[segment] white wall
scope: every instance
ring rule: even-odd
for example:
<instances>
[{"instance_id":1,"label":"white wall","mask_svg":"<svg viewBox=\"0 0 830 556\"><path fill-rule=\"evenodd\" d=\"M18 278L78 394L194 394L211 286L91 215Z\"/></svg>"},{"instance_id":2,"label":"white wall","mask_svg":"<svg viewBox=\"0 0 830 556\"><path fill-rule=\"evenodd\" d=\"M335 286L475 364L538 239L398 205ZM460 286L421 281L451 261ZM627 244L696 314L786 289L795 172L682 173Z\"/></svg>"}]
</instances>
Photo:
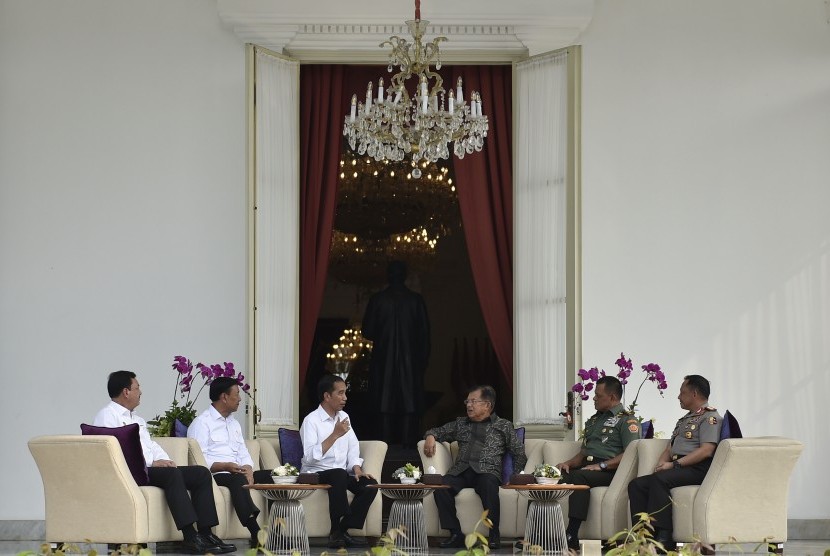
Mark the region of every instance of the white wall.
<instances>
[{"instance_id":1,"label":"white wall","mask_svg":"<svg viewBox=\"0 0 830 556\"><path fill-rule=\"evenodd\" d=\"M583 164L584 364L610 370L621 349L637 363L659 362L669 374L669 394L661 401L652 385L645 385L641 399L642 415L658 418L657 428L670 433L681 412L675 396L684 374L700 373L712 381L711 404L737 415L746 436L787 435L806 443L791 488L790 519L830 519L830 500L814 493L830 491L830 478L825 471L830 452L823 410L830 387L830 114L830 27L822 0L723 1L602 0L583 38Z\"/></svg>"},{"instance_id":2,"label":"white wall","mask_svg":"<svg viewBox=\"0 0 830 556\"><path fill-rule=\"evenodd\" d=\"M177 353L208 362L232 361L244 370L246 353L247 223L246 215L244 47L230 32L221 28L214 4L201 0L85 1L1 0L0 5L0 369L4 399L0 406L2 456L0 460L0 519L43 519L42 485L26 443L33 435L77 432L107 401L106 378L109 371L124 368L136 371L145 393L140 413L150 418L171 402L174 382L172 359Z\"/></svg>"},{"instance_id":3,"label":"white wall","mask_svg":"<svg viewBox=\"0 0 830 556\"><path fill-rule=\"evenodd\" d=\"M713 380L713 405L735 412L748 435L782 434L801 439L807 445L792 486L791 519L830 518L830 501L810 494L829 491L824 462L830 461L822 411L830 367L830 220L824 214L830 203L830 32L823 0L700 0L680 1L598 1L594 21L584 36L583 203L584 225L584 363L610 367L621 349L640 363L659 361L669 373L671 394L661 401L648 386L640 398L644 416L658 418L658 428L668 432L681 412L673 398L683 373L698 372ZM37 0L0 0L0 372L3 388L0 476L0 520L43 518L40 479L25 444L34 435L75 432L106 401L105 374L118 367L137 370L145 392L141 414L150 417L170 403L173 381L170 363L176 353L206 361L230 360L243 369L246 351L246 270L244 54L242 45L217 20L215 4L201 0L80 0L72 3Z\"/></svg>"}]
</instances>

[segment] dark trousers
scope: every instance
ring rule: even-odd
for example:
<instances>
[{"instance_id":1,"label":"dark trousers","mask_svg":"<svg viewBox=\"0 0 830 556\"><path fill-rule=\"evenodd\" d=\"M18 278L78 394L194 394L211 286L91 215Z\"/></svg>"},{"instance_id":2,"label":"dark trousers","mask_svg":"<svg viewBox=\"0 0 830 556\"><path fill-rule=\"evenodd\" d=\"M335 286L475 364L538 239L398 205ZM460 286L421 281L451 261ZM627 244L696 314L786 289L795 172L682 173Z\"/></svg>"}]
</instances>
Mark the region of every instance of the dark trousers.
<instances>
[{"instance_id":1,"label":"dark trousers","mask_svg":"<svg viewBox=\"0 0 830 556\"><path fill-rule=\"evenodd\" d=\"M328 490L331 527L331 533L344 532L351 528L362 528L371 505L377 494L377 489L368 488L369 485L377 484L377 481L364 476L358 481L354 476L350 476L345 469L330 469L318 472L320 484L332 485ZM354 497L350 506L346 494L347 490L353 493Z\"/></svg>"},{"instance_id":2,"label":"dark trousers","mask_svg":"<svg viewBox=\"0 0 830 556\"><path fill-rule=\"evenodd\" d=\"M615 473L614 471L593 471L581 469L572 469L569 473L565 473L562 478L561 483L568 483L578 485L587 485L593 487L610 485ZM590 500L590 490L576 490L568 497L569 509L568 514L569 518L583 521L587 519Z\"/></svg>"},{"instance_id":3,"label":"dark trousers","mask_svg":"<svg viewBox=\"0 0 830 556\"><path fill-rule=\"evenodd\" d=\"M244 474L230 473L217 473L213 475L216 484L229 488L232 504L239 520L242 525L248 527L251 518L256 518L260 511L253 501L249 490L243 488L247 484L247 478ZM270 471L266 470L254 471L254 482L258 484L266 484L273 483Z\"/></svg>"},{"instance_id":4,"label":"dark trousers","mask_svg":"<svg viewBox=\"0 0 830 556\"><path fill-rule=\"evenodd\" d=\"M180 466L178 467L148 467L149 484L160 488L164 490L167 502L177 528L181 530L196 522L200 531L219 525L213 493L213 483L210 471L202 466Z\"/></svg>"},{"instance_id":5,"label":"dark trousers","mask_svg":"<svg viewBox=\"0 0 830 556\"><path fill-rule=\"evenodd\" d=\"M443 475L443 484L448 485L452 488L436 490L433 494L439 514L441 528L454 532L460 532L460 523L456 513L455 498L460 491L465 488L474 488L482 503L483 508L489 511L488 516L493 524L491 532L495 534L499 534L500 513L499 490L501 482L499 478L489 473L477 473L472 468L468 468L457 476L449 475Z\"/></svg>"},{"instance_id":6,"label":"dark trousers","mask_svg":"<svg viewBox=\"0 0 830 556\"><path fill-rule=\"evenodd\" d=\"M654 528L670 532L673 530L673 519L672 502L670 496L670 490L675 487L701 484L711 463L711 459L707 459L693 466L667 470L636 478L629 483L628 489L632 521L635 525L639 521L636 514L641 513L647 513L655 517Z\"/></svg>"}]
</instances>

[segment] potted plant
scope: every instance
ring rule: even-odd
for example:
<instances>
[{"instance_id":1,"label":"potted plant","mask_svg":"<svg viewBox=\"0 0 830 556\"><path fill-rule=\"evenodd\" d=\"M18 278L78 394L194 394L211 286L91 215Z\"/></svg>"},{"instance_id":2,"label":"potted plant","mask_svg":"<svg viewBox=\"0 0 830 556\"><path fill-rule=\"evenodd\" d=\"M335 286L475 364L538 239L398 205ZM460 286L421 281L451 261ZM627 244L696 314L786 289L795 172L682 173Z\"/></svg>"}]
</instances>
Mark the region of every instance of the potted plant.
<instances>
[{"instance_id":1,"label":"potted plant","mask_svg":"<svg viewBox=\"0 0 830 556\"><path fill-rule=\"evenodd\" d=\"M533 476L535 477L538 484L557 484L561 479L561 473L557 467L546 463L538 464L533 472Z\"/></svg>"},{"instance_id":2,"label":"potted plant","mask_svg":"<svg viewBox=\"0 0 830 556\"><path fill-rule=\"evenodd\" d=\"M299 471L296 467L289 463L287 463L273 469L271 473L272 478L275 484L292 484L296 483L298 479Z\"/></svg>"},{"instance_id":3,"label":"potted plant","mask_svg":"<svg viewBox=\"0 0 830 556\"><path fill-rule=\"evenodd\" d=\"M236 370L232 362L225 362L224 365L216 364L209 366L198 362L195 366L185 357L180 355L175 357L172 367L176 374L176 382L172 404L165 412L148 421L149 431L152 436L186 436L187 428L196 417L197 411L194 405L202 390L216 378L221 377L235 378L240 384L240 391L249 395L250 386L245 382L245 376ZM191 396L195 378L201 378L202 382L194 396Z\"/></svg>"},{"instance_id":4,"label":"potted plant","mask_svg":"<svg viewBox=\"0 0 830 556\"><path fill-rule=\"evenodd\" d=\"M421 478L421 472L418 466L415 466L410 463L406 463L404 466L397 469L393 472L392 477L400 480L402 484L414 484L417 480Z\"/></svg>"}]
</instances>

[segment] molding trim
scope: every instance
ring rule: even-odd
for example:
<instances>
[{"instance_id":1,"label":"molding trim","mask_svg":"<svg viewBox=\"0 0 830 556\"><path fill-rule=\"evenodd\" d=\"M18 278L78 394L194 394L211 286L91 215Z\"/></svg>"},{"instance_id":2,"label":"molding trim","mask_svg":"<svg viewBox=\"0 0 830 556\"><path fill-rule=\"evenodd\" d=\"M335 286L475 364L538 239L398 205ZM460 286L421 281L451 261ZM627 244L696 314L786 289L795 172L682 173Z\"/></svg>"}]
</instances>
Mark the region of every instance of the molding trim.
<instances>
[{"instance_id":1,"label":"molding trim","mask_svg":"<svg viewBox=\"0 0 830 556\"><path fill-rule=\"evenodd\" d=\"M410 36L404 21L412 15L380 13L375 9L367 10L371 15L365 17L348 12L349 6L329 0L284 1L277 3L254 3L244 0L218 0L217 7L220 20L244 43L256 44L305 62L328 63L388 63L388 48L379 48L379 44L393 35ZM540 3L527 0L515 0L513 13L497 13L498 6L489 0L459 0L463 6L454 6L455 13L443 13L436 7L422 18L433 22L428 26L427 41L436 36L445 36L449 40L441 45L442 61L446 63L508 63L574 44L593 16L593 1L549 0Z\"/></svg>"}]
</instances>

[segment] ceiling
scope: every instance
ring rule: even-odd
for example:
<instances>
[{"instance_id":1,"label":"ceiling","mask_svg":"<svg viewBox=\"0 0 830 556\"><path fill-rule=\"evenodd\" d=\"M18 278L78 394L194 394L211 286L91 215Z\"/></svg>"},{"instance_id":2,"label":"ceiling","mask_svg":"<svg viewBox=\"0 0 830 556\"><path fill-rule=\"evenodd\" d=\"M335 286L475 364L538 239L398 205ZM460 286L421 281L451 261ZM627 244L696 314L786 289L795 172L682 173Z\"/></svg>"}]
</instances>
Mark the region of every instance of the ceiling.
<instances>
[{"instance_id":1,"label":"ceiling","mask_svg":"<svg viewBox=\"0 0 830 556\"><path fill-rule=\"evenodd\" d=\"M410 36L404 21L414 19L415 0L353 0L349 2L329 0L216 0L220 19L244 42L255 44L306 62L329 63L386 63L388 51L378 46L391 35ZM441 44L442 61L447 63L478 62L500 63L511 62L573 44L591 20L594 8L594 0L453 0L421 0L421 19L431 22L425 39L443 35L449 40Z\"/></svg>"}]
</instances>

